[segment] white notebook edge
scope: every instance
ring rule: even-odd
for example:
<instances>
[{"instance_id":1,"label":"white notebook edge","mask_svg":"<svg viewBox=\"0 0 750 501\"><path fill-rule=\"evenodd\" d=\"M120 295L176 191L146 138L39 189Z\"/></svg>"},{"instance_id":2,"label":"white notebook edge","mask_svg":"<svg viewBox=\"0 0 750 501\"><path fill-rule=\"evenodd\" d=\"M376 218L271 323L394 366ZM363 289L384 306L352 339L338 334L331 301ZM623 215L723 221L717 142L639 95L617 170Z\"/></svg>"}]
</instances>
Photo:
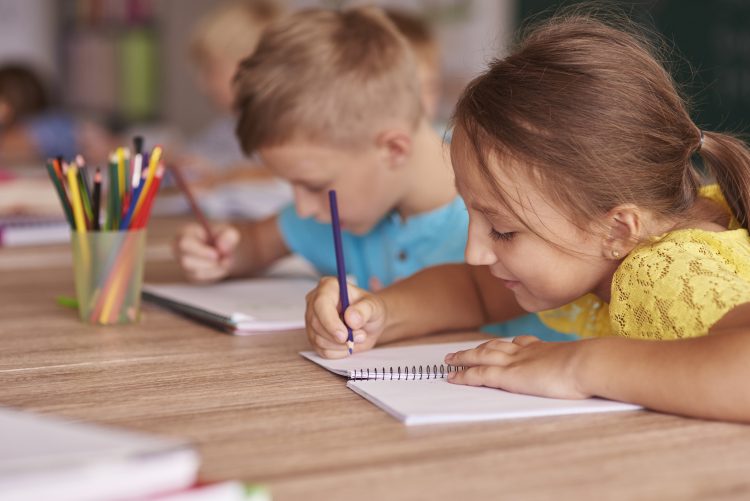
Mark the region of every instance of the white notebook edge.
<instances>
[{"instance_id":1,"label":"white notebook edge","mask_svg":"<svg viewBox=\"0 0 750 501\"><path fill-rule=\"evenodd\" d=\"M642 410L642 406L603 399L593 398L598 401L611 402L611 406L597 406L584 409L580 407L538 410L534 411L513 412L477 414L472 415L466 414L460 417L453 415L432 415L428 416L420 415L411 416L403 413L371 394L361 387L361 383L367 383L371 381L361 381L351 380L347 382L347 387L354 392L408 426L418 425L445 424L453 424L494 421L548 417L582 414L587 414L611 412L620 412Z\"/></svg>"}]
</instances>

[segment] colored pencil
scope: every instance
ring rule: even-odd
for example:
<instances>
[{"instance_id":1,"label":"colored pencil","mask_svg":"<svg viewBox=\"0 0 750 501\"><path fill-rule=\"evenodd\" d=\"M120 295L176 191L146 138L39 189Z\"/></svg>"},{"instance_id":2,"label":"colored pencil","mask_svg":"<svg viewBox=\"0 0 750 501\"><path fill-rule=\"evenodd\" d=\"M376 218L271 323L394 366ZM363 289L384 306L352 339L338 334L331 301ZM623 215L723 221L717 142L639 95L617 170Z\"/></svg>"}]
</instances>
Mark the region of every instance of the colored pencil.
<instances>
[{"instance_id":1,"label":"colored pencil","mask_svg":"<svg viewBox=\"0 0 750 501\"><path fill-rule=\"evenodd\" d=\"M207 219L197 202L179 167L175 165L170 165L169 168L173 176L178 187L182 192L186 198L194 215L206 232L208 244L215 248L216 241Z\"/></svg>"},{"instance_id":2,"label":"colored pencil","mask_svg":"<svg viewBox=\"0 0 750 501\"><path fill-rule=\"evenodd\" d=\"M75 227L74 220L64 187L61 183L61 180L58 176L52 162L47 162L46 167L51 180L59 198L66 218L72 229Z\"/></svg>"},{"instance_id":3,"label":"colored pencil","mask_svg":"<svg viewBox=\"0 0 750 501\"><path fill-rule=\"evenodd\" d=\"M101 228L100 223L101 190L101 170L97 166L94 177L93 196L93 229L98 232Z\"/></svg>"},{"instance_id":4,"label":"colored pencil","mask_svg":"<svg viewBox=\"0 0 750 501\"><path fill-rule=\"evenodd\" d=\"M353 353L354 344L352 329L346 323L344 319L344 314L349 305L348 293L346 277L346 270L343 249L340 222L337 204L336 194L335 190L329 190L329 200L335 251L341 308L341 316L342 320L346 326L348 335L346 344L348 348L349 354Z\"/></svg>"}]
</instances>

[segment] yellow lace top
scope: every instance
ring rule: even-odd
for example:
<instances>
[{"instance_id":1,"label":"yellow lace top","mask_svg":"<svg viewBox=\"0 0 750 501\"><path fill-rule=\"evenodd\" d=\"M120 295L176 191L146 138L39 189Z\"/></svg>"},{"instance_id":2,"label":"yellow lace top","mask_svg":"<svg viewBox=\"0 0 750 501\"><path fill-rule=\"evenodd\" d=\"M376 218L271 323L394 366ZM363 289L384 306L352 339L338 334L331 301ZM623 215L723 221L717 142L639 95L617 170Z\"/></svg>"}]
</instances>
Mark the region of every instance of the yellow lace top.
<instances>
[{"instance_id":1,"label":"yellow lace top","mask_svg":"<svg viewBox=\"0 0 750 501\"><path fill-rule=\"evenodd\" d=\"M630 252L614 273L611 289L611 302L607 304L594 295L589 294L564 307L539 313L539 317L550 327L561 332L588 336L617 336L654 339L673 339L699 336L707 333L710 327L734 307L750 301L750 237L746 229L738 229L738 222L732 217L728 230L716 232L696 229L683 229L664 234ZM716 184L702 188L701 196L717 202L730 211Z\"/></svg>"}]
</instances>

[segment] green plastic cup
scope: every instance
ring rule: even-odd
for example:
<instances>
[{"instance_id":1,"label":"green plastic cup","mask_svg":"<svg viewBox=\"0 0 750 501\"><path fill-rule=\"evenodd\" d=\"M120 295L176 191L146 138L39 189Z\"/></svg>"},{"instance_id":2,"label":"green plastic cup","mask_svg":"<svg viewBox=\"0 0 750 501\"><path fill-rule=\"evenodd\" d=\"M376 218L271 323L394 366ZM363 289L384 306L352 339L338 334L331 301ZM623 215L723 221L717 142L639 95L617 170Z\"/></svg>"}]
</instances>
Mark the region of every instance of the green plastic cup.
<instances>
[{"instance_id":1,"label":"green plastic cup","mask_svg":"<svg viewBox=\"0 0 750 501\"><path fill-rule=\"evenodd\" d=\"M146 233L146 229L128 231L96 231L81 233L74 230L71 235L73 254L76 291L80 320L86 323L105 325L137 322L140 317L140 306L143 275Z\"/></svg>"}]
</instances>

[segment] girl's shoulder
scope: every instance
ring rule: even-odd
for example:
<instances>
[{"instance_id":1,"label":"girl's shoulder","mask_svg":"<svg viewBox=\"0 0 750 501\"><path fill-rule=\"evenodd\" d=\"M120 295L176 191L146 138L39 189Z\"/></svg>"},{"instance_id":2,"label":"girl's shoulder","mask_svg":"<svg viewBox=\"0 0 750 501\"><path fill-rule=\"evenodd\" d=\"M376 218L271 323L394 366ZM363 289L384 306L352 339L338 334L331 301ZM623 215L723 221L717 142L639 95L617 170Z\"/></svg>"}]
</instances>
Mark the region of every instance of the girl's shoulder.
<instances>
[{"instance_id":1,"label":"girl's shoulder","mask_svg":"<svg viewBox=\"0 0 750 501\"><path fill-rule=\"evenodd\" d=\"M711 326L733 307L750 300L750 237L745 229L714 231L695 229L682 229L670 232L634 249L623 261L613 277L610 313L614 333L627 336L666 339L696 336L706 334Z\"/></svg>"}]
</instances>

